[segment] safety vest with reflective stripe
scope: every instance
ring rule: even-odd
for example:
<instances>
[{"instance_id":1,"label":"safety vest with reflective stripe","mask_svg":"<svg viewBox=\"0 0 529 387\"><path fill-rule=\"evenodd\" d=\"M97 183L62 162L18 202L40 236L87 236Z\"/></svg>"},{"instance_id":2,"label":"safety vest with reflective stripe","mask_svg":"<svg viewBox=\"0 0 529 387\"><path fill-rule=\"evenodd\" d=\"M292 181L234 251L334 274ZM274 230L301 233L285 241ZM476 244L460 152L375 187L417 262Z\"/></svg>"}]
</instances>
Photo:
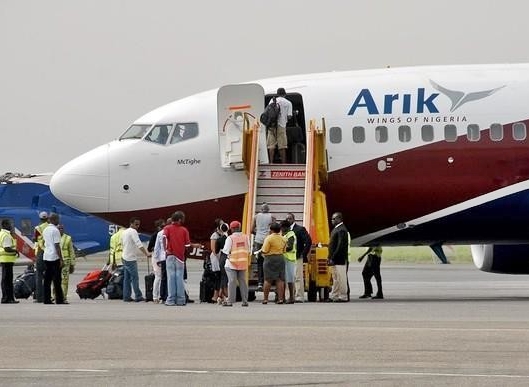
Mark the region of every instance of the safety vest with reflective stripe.
<instances>
[{"instance_id":1,"label":"safety vest with reflective stripe","mask_svg":"<svg viewBox=\"0 0 529 387\"><path fill-rule=\"evenodd\" d=\"M284 235L285 242L289 243L288 242L288 241L292 236L294 239L293 247L291 251L285 252L283 254L286 260L291 261L296 261L297 247L297 242L295 233L291 230Z\"/></svg>"},{"instance_id":2,"label":"safety vest with reflective stripe","mask_svg":"<svg viewBox=\"0 0 529 387\"><path fill-rule=\"evenodd\" d=\"M4 244L5 238L10 238L11 240L11 247L16 248L16 242L9 231L4 229L3 228L0 232L0 262L3 263L10 263L15 262L16 258L16 252L9 252L5 251L4 246L3 248Z\"/></svg>"},{"instance_id":3,"label":"safety vest with reflective stripe","mask_svg":"<svg viewBox=\"0 0 529 387\"><path fill-rule=\"evenodd\" d=\"M44 251L45 247L44 244L43 233L44 229L50 224L47 222L43 222L36 226L35 227L36 231L37 229L39 233L35 246L35 254L37 254L39 250Z\"/></svg>"},{"instance_id":4,"label":"safety vest with reflective stripe","mask_svg":"<svg viewBox=\"0 0 529 387\"><path fill-rule=\"evenodd\" d=\"M63 234L61 237L60 244L63 259L70 259L71 262L75 263L75 251L73 245L71 236L67 234Z\"/></svg>"},{"instance_id":5,"label":"safety vest with reflective stripe","mask_svg":"<svg viewBox=\"0 0 529 387\"><path fill-rule=\"evenodd\" d=\"M111 264L120 265L124 264L122 262L123 249L122 240L122 235L125 228L120 228L117 232L112 235L110 239L110 245L109 256L110 254L109 263Z\"/></svg>"},{"instance_id":6,"label":"safety vest with reflective stripe","mask_svg":"<svg viewBox=\"0 0 529 387\"><path fill-rule=\"evenodd\" d=\"M230 264L237 270L247 270L248 266L249 247L248 243L248 239L247 235L240 233L235 233L228 237L232 239L232 244L230 253L229 258Z\"/></svg>"}]
</instances>

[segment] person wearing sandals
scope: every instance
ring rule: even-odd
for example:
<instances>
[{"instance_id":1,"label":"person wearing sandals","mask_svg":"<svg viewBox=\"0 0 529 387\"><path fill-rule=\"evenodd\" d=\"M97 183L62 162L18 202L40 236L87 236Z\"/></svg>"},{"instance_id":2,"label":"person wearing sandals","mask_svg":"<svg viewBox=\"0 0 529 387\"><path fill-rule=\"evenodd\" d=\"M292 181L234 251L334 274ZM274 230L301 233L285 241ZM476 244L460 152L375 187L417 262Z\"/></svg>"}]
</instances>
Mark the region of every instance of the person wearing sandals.
<instances>
[{"instance_id":1,"label":"person wearing sandals","mask_svg":"<svg viewBox=\"0 0 529 387\"><path fill-rule=\"evenodd\" d=\"M272 283L274 280L276 285L277 301L278 304L284 304L284 290L285 268L285 259L283 253L285 252L286 242L280 233L281 231L281 227L279 223L275 222L270 225L271 233L265 238L261 252L264 257L264 288L263 292L264 294L262 304L268 304L268 297Z\"/></svg>"},{"instance_id":2,"label":"person wearing sandals","mask_svg":"<svg viewBox=\"0 0 529 387\"><path fill-rule=\"evenodd\" d=\"M288 304L293 304L295 300L294 284L296 271L296 256L297 252L296 250L297 244L295 232L290 229L290 223L286 220L281 221L281 232L286 242L285 251L283 255L285 259L285 299L286 297L286 288L289 292L289 299L285 301Z\"/></svg>"},{"instance_id":3,"label":"person wearing sandals","mask_svg":"<svg viewBox=\"0 0 529 387\"><path fill-rule=\"evenodd\" d=\"M226 306L232 306L236 300L236 295L237 283L239 285L243 308L248 306L248 286L246 276L248 268L248 260L250 252L250 243L248 235L242 233L240 221L234 221L230 222L230 227L232 234L226 238L225 244L222 251L227 257L225 264L226 273L228 277L228 300L221 305Z\"/></svg>"}]
</instances>

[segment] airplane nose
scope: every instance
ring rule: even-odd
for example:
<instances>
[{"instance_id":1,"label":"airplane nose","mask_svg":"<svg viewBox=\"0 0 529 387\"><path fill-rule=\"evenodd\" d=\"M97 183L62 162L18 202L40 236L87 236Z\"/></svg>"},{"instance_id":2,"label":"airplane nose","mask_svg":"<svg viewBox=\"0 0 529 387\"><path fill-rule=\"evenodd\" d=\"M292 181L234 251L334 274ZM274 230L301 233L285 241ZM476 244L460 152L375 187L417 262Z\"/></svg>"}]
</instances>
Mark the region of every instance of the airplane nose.
<instances>
[{"instance_id":1,"label":"airplane nose","mask_svg":"<svg viewBox=\"0 0 529 387\"><path fill-rule=\"evenodd\" d=\"M89 213L103 213L108 211L109 197L109 183L108 144L94 149L74 159L63 166L53 175L50 184L50 188L53 194L60 200L73 207Z\"/></svg>"}]
</instances>

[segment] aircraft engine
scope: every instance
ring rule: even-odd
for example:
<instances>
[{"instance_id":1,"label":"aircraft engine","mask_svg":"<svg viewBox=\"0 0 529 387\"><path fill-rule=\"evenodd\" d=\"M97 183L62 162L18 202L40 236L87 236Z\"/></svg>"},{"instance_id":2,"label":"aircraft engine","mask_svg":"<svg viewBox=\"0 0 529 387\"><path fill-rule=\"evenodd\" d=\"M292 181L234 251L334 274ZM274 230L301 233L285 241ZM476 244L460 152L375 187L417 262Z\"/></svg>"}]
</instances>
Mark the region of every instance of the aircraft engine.
<instances>
[{"instance_id":1,"label":"aircraft engine","mask_svg":"<svg viewBox=\"0 0 529 387\"><path fill-rule=\"evenodd\" d=\"M471 245L471 252L475 266L482 271L495 273L508 274L529 274L529 244L524 245L481 244L483 245Z\"/></svg>"}]
</instances>

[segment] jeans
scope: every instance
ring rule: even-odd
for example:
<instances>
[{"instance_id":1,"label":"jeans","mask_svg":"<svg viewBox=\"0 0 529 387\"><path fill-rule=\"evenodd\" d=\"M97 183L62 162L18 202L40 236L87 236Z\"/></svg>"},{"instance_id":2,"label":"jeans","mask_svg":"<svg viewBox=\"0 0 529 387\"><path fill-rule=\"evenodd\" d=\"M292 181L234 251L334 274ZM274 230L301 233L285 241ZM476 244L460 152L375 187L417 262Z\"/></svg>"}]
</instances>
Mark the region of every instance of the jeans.
<instances>
[{"instance_id":1,"label":"jeans","mask_svg":"<svg viewBox=\"0 0 529 387\"><path fill-rule=\"evenodd\" d=\"M131 299L131 284L134 291L135 297L136 299L140 299L143 297L141 291L139 287L139 282L137 265L137 261L128 261L123 259L124 276L123 285L123 300L127 300Z\"/></svg>"},{"instance_id":2,"label":"jeans","mask_svg":"<svg viewBox=\"0 0 529 387\"><path fill-rule=\"evenodd\" d=\"M226 268L226 272L228 277L228 302L232 304L236 302L236 293L237 285L239 286L242 300L243 303L247 303L248 299L248 288L246 280L246 270L237 270Z\"/></svg>"},{"instance_id":3,"label":"jeans","mask_svg":"<svg viewBox=\"0 0 529 387\"><path fill-rule=\"evenodd\" d=\"M166 305L186 305L184 277L184 270L185 264L173 255L168 255L166 259L167 281L168 295L167 293Z\"/></svg>"}]
</instances>

